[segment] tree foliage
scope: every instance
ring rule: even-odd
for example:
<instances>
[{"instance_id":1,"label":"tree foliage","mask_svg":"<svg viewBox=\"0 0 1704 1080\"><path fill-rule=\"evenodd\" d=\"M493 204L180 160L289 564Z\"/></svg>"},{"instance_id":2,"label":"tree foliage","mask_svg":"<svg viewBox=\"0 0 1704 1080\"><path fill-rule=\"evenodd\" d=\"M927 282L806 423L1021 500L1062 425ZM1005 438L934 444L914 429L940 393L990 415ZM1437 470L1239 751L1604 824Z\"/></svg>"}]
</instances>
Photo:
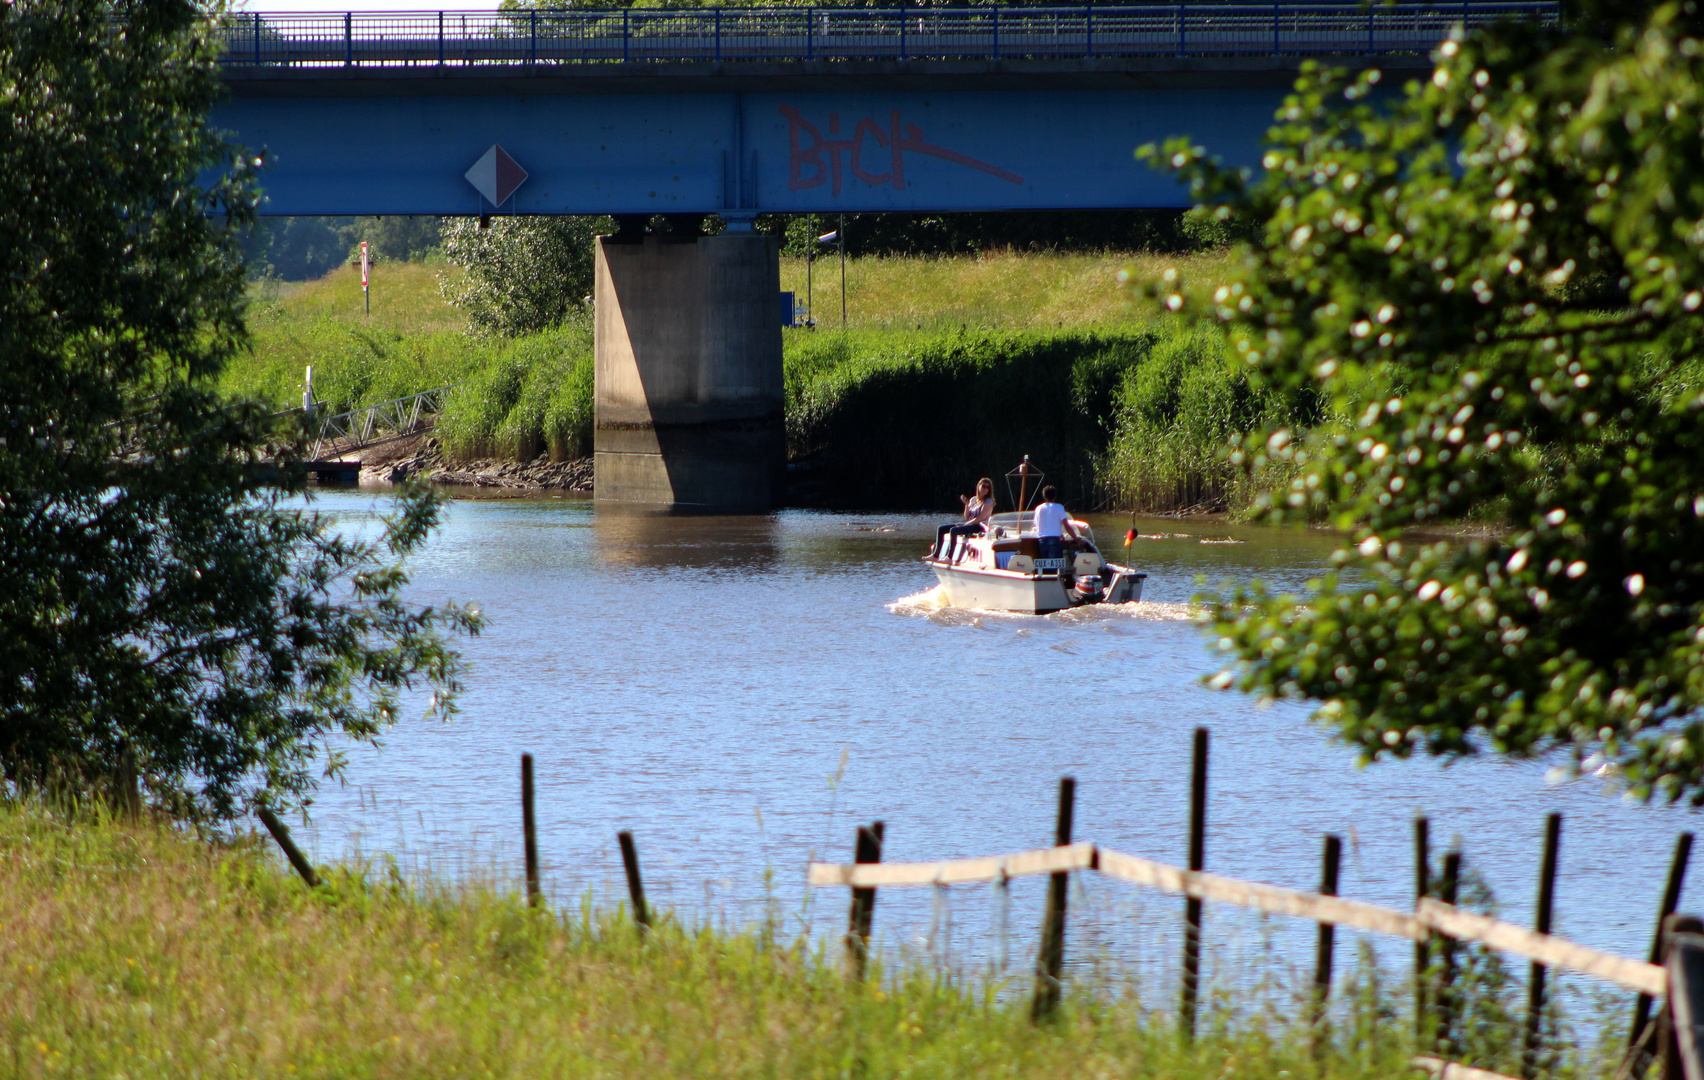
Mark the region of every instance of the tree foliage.
<instances>
[{"instance_id":1,"label":"tree foliage","mask_svg":"<svg viewBox=\"0 0 1704 1080\"><path fill-rule=\"evenodd\" d=\"M182 0L30 0L0 7L0 501L0 771L14 791L52 782L99 786L134 763L153 805L189 820L227 819L256 797L281 806L305 800L345 737L370 741L397 712L400 693L422 683L435 689L436 708L449 709L463 669L444 632L477 629L477 615L457 607L422 608L406 603L400 558L423 542L438 512L432 497L413 494L376 539L349 538L301 504L302 477L273 451L289 434L261 406L219 398L212 380L244 341L239 233L255 216L251 175L261 161L240 156L206 126L217 93L215 17Z\"/></svg>"},{"instance_id":2,"label":"tree foliage","mask_svg":"<svg viewBox=\"0 0 1704 1080\"><path fill-rule=\"evenodd\" d=\"M242 239L241 250L252 274L265 273L287 281L314 280L337 268L359 260L359 242L369 241L371 258L377 261L419 261L438 253L442 219L435 216L390 215L357 217L306 217L260 218Z\"/></svg>"},{"instance_id":3,"label":"tree foliage","mask_svg":"<svg viewBox=\"0 0 1704 1080\"><path fill-rule=\"evenodd\" d=\"M1220 321L1241 364L1276 387L1319 392L1341 423L1260 432L1233 456L1276 484L1262 511L1270 521L1331 520L1350 535L1334 571L1299 598L1253 589L1218 599L1211 614L1221 647L1238 661L1216 684L1323 702L1319 715L1367 756L1565 753L1578 768L1618 771L1636 797L1704 800L1704 397L1693 358L1704 334L1704 46L1692 2L1611 13L1575 11L1556 29L1512 25L1455 37L1437 52L1432 77L1378 101L1376 77L1308 69L1280 114L1258 179L1220 167L1183 141L1146 154L1186 175L1204 203L1266 224L1225 281L1198 288L1173 280L1154 291L1163 304ZM1497 539L1430 543L1407 530L1462 518L1490 505L1509 525Z\"/></svg>"},{"instance_id":4,"label":"tree foliage","mask_svg":"<svg viewBox=\"0 0 1704 1080\"><path fill-rule=\"evenodd\" d=\"M475 329L507 334L520 334L556 325L584 307L583 300L593 290L593 238L614 228L607 217L497 217L484 224L471 218L446 219L442 227L442 250L447 261L465 270L465 276L443 278L444 297L466 311Z\"/></svg>"}]
</instances>

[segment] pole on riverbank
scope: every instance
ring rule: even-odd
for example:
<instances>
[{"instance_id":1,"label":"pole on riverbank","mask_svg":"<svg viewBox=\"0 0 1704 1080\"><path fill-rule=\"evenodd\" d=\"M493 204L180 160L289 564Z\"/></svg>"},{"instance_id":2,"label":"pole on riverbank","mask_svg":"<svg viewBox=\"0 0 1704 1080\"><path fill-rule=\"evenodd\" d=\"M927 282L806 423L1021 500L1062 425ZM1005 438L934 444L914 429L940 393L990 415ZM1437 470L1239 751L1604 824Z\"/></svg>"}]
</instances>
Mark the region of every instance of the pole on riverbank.
<instances>
[{"instance_id":1,"label":"pole on riverbank","mask_svg":"<svg viewBox=\"0 0 1704 1080\"><path fill-rule=\"evenodd\" d=\"M1455 1029L1456 1008L1455 987L1457 945L1454 938L1435 934L1441 956L1441 966L1436 993L1437 1026L1436 1031L1439 1047L1446 1056L1452 1059L1461 1056ZM1446 853L1439 888L1439 899L1452 906L1456 904L1462 857L1461 852L1452 850Z\"/></svg>"},{"instance_id":2,"label":"pole on riverbank","mask_svg":"<svg viewBox=\"0 0 1704 1080\"><path fill-rule=\"evenodd\" d=\"M1677 910L1680 899L1694 838L1691 832L1683 832L1678 836L1661 903L1648 961L1654 964L1662 962L1664 951L1664 921ZM1631 1080L1640 1080L1648 1069L1654 1055L1649 1045L1642 1046L1650 1019L1650 1012L1653 1000L1649 995L1639 994L1635 1004L1634 1018L1628 1041L1629 1050L1633 1057L1630 1072Z\"/></svg>"},{"instance_id":3,"label":"pole on riverbank","mask_svg":"<svg viewBox=\"0 0 1704 1080\"><path fill-rule=\"evenodd\" d=\"M1036 990L1032 1005L1032 1020L1047 1019L1057 1010L1061 996L1061 979L1064 950L1065 924L1070 876L1069 872L1056 872L1050 875L1049 891L1037 968ZM1055 846L1062 847L1072 843L1075 791L1075 778L1067 776L1060 780L1056 823Z\"/></svg>"},{"instance_id":4,"label":"pole on riverbank","mask_svg":"<svg viewBox=\"0 0 1704 1080\"><path fill-rule=\"evenodd\" d=\"M1317 1053L1324 1048L1325 1041L1325 1024L1332 978L1334 954L1334 924L1322 921L1318 925L1312 1025ZM1334 896L1338 895L1342 843L1339 836L1328 834L1324 837L1320 896Z\"/></svg>"},{"instance_id":5,"label":"pole on riverbank","mask_svg":"<svg viewBox=\"0 0 1704 1080\"><path fill-rule=\"evenodd\" d=\"M120 750L116 782L115 803L125 822L134 825L141 819L141 807L140 778L133 747L126 741Z\"/></svg>"},{"instance_id":6,"label":"pole on riverbank","mask_svg":"<svg viewBox=\"0 0 1704 1080\"><path fill-rule=\"evenodd\" d=\"M872 888L852 888L848 932L845 938L849 977L862 981L867 972L869 941L872 930L876 890ZM881 863L885 830L883 822L877 821L867 827L860 826L856 833L854 863Z\"/></svg>"},{"instance_id":7,"label":"pole on riverbank","mask_svg":"<svg viewBox=\"0 0 1704 1080\"><path fill-rule=\"evenodd\" d=\"M1431 960L1431 940L1422 938L1414 943L1414 989L1416 1036L1416 1045L1425 1046L1429 1015L1428 1004L1428 979ZM1419 815L1414 822L1415 856L1416 910L1422 900L1430 895L1429 819Z\"/></svg>"},{"instance_id":8,"label":"pole on riverbank","mask_svg":"<svg viewBox=\"0 0 1704 1080\"><path fill-rule=\"evenodd\" d=\"M533 757L529 754L523 754L521 760L522 806L527 898L528 906L537 906L541 900L535 818Z\"/></svg>"},{"instance_id":9,"label":"pole on riverbank","mask_svg":"<svg viewBox=\"0 0 1704 1080\"><path fill-rule=\"evenodd\" d=\"M260 805L256 810L256 814L282 849L293 867L310 887L317 887L320 882L311 864L293 842L287 829L271 810Z\"/></svg>"},{"instance_id":10,"label":"pole on riverbank","mask_svg":"<svg viewBox=\"0 0 1704 1080\"><path fill-rule=\"evenodd\" d=\"M1545 1000L1546 965L1534 960L1530 967L1527 1023L1521 1066L1521 1080L1532 1080L1539 1072ZM1547 935L1551 932L1562 817L1559 812L1547 815L1538 894L1535 928L1537 933Z\"/></svg>"},{"instance_id":11,"label":"pole on riverbank","mask_svg":"<svg viewBox=\"0 0 1704 1080\"><path fill-rule=\"evenodd\" d=\"M621 831L618 836L635 922L642 932L651 928L650 914L647 907L637 853L631 832Z\"/></svg>"},{"instance_id":12,"label":"pole on riverbank","mask_svg":"<svg viewBox=\"0 0 1704 1080\"><path fill-rule=\"evenodd\" d=\"M1194 1035L1199 983L1201 944L1202 901L1193 896L1186 899L1180 1024L1184 1040L1192 1040ZM1204 870L1206 812L1206 795L1208 772L1209 735L1205 726L1195 729L1191 781L1189 829L1188 870L1198 872Z\"/></svg>"}]
</instances>

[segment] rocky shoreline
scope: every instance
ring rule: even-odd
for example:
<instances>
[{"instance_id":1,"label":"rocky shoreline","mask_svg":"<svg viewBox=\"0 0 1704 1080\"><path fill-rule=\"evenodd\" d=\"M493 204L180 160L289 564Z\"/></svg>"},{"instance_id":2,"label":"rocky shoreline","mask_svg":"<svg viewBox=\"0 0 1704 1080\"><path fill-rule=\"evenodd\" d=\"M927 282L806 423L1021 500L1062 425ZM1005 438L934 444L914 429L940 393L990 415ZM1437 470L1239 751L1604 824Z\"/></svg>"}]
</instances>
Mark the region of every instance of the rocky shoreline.
<instances>
[{"instance_id":1,"label":"rocky shoreline","mask_svg":"<svg viewBox=\"0 0 1704 1080\"><path fill-rule=\"evenodd\" d=\"M383 486L414 479L445 487L515 491L548 491L586 493L593 491L593 463L591 457L553 462L546 454L525 462L497 459L446 462L438 439L427 431L416 435L345 454L327 452L326 458L361 462L360 486Z\"/></svg>"}]
</instances>

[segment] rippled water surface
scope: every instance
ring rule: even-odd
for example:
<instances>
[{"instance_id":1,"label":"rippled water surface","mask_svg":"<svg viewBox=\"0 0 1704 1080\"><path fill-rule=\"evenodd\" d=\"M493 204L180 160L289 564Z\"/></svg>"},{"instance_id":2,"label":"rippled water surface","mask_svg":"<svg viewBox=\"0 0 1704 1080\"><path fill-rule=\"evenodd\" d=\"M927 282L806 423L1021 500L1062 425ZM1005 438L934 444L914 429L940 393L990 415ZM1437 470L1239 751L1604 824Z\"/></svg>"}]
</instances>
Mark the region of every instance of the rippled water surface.
<instances>
[{"instance_id":1,"label":"rippled water surface","mask_svg":"<svg viewBox=\"0 0 1704 1080\"><path fill-rule=\"evenodd\" d=\"M558 898L622 896L616 831L634 831L653 901L689 917L747 923L772 913L790 928L833 933L844 919L844 891L805 897L805 866L812 858L848 860L856 823L885 820L889 861L986 855L1050 844L1057 779L1078 778L1077 837L1172 863L1184 860L1189 743L1196 724L1212 729L1208 869L1294 887L1317 888L1323 834L1344 836L1343 893L1403 907L1412 903L1412 817L1429 814L1436 846L1459 835L1468 860L1493 886L1507 916L1530 924L1544 813L1566 813L1556 931L1631 955L1646 950L1671 846L1692 817L1683 810L1626 806L1594 780L1553 787L1539 764L1407 762L1362 769L1293 703L1268 707L1200 685L1215 660L1187 611L1199 579L1299 586L1325 564L1333 538L1212 523L1144 521L1133 559L1151 575L1143 604L1030 617L938 610L920 556L934 534L935 517L791 512L752 518L656 517L601 511L582 500L470 500L453 503L445 528L415 565L416 597L477 602L490 626L465 648L474 665L461 717L451 725L405 720L378 751L354 750L346 786L322 793L308 834L320 858L385 854L439 872L519 873L518 755L535 755L545 888ZM1032 952L1043 887L1026 879L1004 895L986 886L882 892L875 921L887 947L934 951L959 963L1023 965ZM1178 901L1086 877L1074 899L1072 956L1116 957L1160 980L1173 978ZM1272 944L1283 963L1311 964L1311 927L1278 926L1209 908L1209 968L1223 971ZM326 494L319 502L357 524L379 507L370 495ZM1093 519L1104 543L1123 534L1124 519Z\"/></svg>"}]
</instances>

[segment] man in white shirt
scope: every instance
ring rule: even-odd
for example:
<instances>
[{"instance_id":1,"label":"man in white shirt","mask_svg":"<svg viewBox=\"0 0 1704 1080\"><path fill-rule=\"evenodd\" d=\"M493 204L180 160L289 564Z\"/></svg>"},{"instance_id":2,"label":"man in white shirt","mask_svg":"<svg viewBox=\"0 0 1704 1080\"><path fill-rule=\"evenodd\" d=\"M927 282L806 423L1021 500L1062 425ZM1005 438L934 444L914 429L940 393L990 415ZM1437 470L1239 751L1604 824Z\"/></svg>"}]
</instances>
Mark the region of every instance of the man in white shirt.
<instances>
[{"instance_id":1,"label":"man in white shirt","mask_svg":"<svg viewBox=\"0 0 1704 1080\"><path fill-rule=\"evenodd\" d=\"M1040 494L1041 500L1033 512L1034 529L1038 538L1038 558L1042 560L1063 560L1063 541L1066 536L1074 540L1081 538L1070 522L1069 512L1057 501L1057 488L1050 484L1043 487Z\"/></svg>"}]
</instances>

